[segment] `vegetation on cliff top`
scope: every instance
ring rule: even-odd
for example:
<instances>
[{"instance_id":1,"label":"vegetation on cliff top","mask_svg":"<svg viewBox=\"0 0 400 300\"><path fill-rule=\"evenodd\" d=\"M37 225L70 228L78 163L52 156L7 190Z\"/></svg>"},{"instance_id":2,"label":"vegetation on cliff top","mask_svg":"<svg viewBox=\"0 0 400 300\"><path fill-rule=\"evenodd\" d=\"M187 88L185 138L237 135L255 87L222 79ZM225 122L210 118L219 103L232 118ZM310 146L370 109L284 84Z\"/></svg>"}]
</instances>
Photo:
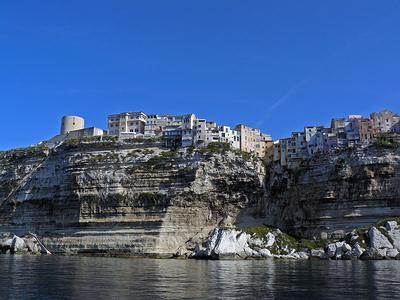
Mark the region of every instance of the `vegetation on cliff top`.
<instances>
[{"instance_id":1,"label":"vegetation on cliff top","mask_svg":"<svg viewBox=\"0 0 400 300\"><path fill-rule=\"evenodd\" d=\"M167 163L175 157L176 157L177 153L177 151L175 150L170 150L168 151L164 151L162 152L158 155L152 157L148 160L145 163L146 166L151 168L162 167L166 166L166 162Z\"/></svg>"},{"instance_id":2,"label":"vegetation on cliff top","mask_svg":"<svg viewBox=\"0 0 400 300\"><path fill-rule=\"evenodd\" d=\"M230 144L229 143L221 142L211 142L205 147L199 148L198 151L203 154L205 155L210 154L225 154L230 151L248 161L252 160L256 160L257 158L254 154L245 152L237 149L232 148ZM195 149L193 148L190 150L192 151Z\"/></svg>"},{"instance_id":3,"label":"vegetation on cliff top","mask_svg":"<svg viewBox=\"0 0 400 300\"><path fill-rule=\"evenodd\" d=\"M377 148L390 149L395 149L400 148L400 144L392 138L388 136L382 135L373 143L373 146Z\"/></svg>"},{"instance_id":4,"label":"vegetation on cliff top","mask_svg":"<svg viewBox=\"0 0 400 300\"><path fill-rule=\"evenodd\" d=\"M11 157L17 157L29 155L36 153L45 151L49 150L46 146L42 145L36 145L34 146L29 146L31 147L12 149L13 150L0 151L0 158Z\"/></svg>"}]
</instances>

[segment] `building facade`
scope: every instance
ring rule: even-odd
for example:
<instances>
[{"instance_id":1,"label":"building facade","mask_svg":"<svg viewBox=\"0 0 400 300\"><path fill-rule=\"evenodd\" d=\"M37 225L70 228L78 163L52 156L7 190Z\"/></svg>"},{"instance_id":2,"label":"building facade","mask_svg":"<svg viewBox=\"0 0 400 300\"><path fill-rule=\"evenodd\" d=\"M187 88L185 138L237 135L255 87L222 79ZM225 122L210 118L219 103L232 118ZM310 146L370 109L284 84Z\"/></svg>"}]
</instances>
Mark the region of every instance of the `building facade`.
<instances>
[{"instance_id":1,"label":"building facade","mask_svg":"<svg viewBox=\"0 0 400 300\"><path fill-rule=\"evenodd\" d=\"M249 153L253 153L262 158L266 155L267 149L269 147L271 147L270 142L272 142L271 136L266 134L261 133L260 129L250 127L243 124L240 124L235 127L235 131L237 131L240 137L240 150Z\"/></svg>"},{"instance_id":2,"label":"building facade","mask_svg":"<svg viewBox=\"0 0 400 300\"><path fill-rule=\"evenodd\" d=\"M372 122L373 127L375 130L375 135L382 133L390 132L395 125L400 122L400 115L389 110L385 110L381 112L375 112L370 115L370 118Z\"/></svg>"},{"instance_id":3,"label":"building facade","mask_svg":"<svg viewBox=\"0 0 400 300\"><path fill-rule=\"evenodd\" d=\"M133 137L138 136L143 136L145 132L145 127L147 120L147 115L142 112L127 112L125 113L116 114L108 116L108 134L118 136L121 134L131 134Z\"/></svg>"}]
</instances>

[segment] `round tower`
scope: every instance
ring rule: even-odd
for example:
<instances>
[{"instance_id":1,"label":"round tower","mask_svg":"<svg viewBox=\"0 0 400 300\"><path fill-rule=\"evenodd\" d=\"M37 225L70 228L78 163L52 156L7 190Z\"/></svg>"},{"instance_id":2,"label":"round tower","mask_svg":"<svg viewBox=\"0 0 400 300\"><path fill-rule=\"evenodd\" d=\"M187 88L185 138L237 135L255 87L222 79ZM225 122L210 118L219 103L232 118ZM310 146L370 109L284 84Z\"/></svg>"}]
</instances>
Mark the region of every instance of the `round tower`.
<instances>
[{"instance_id":1,"label":"round tower","mask_svg":"<svg viewBox=\"0 0 400 300\"><path fill-rule=\"evenodd\" d=\"M78 116L65 116L62 118L61 127L61 134L68 134L69 132L77 130L84 129L84 119Z\"/></svg>"}]
</instances>

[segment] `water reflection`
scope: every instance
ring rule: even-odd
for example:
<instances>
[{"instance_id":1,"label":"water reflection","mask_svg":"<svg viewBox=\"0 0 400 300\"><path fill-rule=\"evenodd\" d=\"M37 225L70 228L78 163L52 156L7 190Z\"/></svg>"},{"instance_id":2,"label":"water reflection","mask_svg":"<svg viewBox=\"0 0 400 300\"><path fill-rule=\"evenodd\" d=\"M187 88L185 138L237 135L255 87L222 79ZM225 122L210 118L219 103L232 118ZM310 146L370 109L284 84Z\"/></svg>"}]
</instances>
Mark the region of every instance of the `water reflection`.
<instances>
[{"instance_id":1,"label":"water reflection","mask_svg":"<svg viewBox=\"0 0 400 300\"><path fill-rule=\"evenodd\" d=\"M400 262L390 261L363 262L357 261L283 261L277 260L255 261L200 261L135 259L76 257L39 256L4 256L0 257L0 299L183 299L224 299L228 298L245 299L259 298L274 299L332 299L361 298L370 299L383 298L392 299L397 298L400 292Z\"/></svg>"}]
</instances>

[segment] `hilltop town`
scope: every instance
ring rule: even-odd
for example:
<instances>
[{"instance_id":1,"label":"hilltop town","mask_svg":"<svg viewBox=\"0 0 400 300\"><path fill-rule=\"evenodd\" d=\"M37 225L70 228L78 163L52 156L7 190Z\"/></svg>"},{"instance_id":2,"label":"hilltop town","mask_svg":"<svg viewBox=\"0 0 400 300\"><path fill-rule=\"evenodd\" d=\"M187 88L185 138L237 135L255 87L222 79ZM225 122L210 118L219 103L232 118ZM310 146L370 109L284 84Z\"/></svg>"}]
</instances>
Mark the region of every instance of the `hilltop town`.
<instances>
[{"instance_id":1,"label":"hilltop town","mask_svg":"<svg viewBox=\"0 0 400 300\"><path fill-rule=\"evenodd\" d=\"M63 116L60 134L47 141L46 145L52 147L68 139L84 137L113 136L119 140L136 139L158 139L167 147L206 147L211 143L228 143L231 148L255 155L269 163L275 162L292 169L298 166L300 162L317 154L352 147L359 147L371 145L381 139L383 135L393 133L400 133L400 115L388 110L384 110L380 112L374 112L367 118L360 115L350 115L344 118L332 118L330 128L322 126L305 126L302 131L293 132L290 137L273 141L271 135L264 133L259 129L240 124L233 128L200 118L194 114L178 115L169 115L147 114L143 112L125 112L108 116L108 129L104 130L95 127L85 128L83 118L76 116Z\"/></svg>"}]
</instances>

